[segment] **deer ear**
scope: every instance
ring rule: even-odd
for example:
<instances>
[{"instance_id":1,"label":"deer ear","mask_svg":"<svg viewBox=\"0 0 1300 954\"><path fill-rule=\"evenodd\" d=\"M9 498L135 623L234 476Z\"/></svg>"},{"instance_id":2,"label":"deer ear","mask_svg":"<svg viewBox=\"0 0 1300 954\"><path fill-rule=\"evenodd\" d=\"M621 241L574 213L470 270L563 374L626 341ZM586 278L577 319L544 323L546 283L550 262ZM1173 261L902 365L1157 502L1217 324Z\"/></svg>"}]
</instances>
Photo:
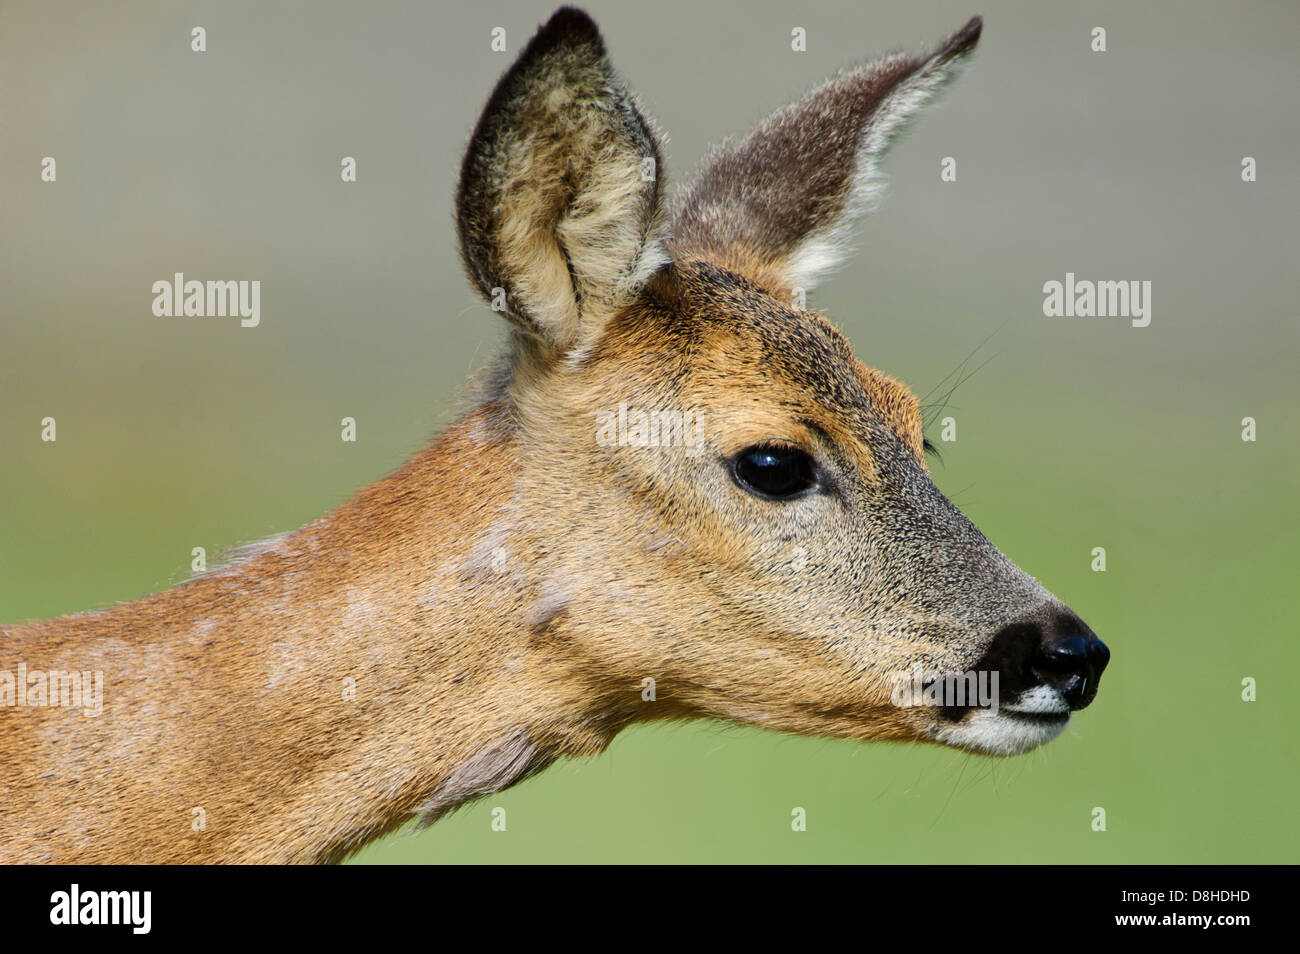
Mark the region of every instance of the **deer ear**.
<instances>
[{"instance_id":1,"label":"deer ear","mask_svg":"<svg viewBox=\"0 0 1300 954\"><path fill-rule=\"evenodd\" d=\"M839 75L791 106L774 114L743 140L715 149L691 183L675 196L670 230L673 255L706 257L771 287L808 289L843 259L854 220L874 206L884 188L879 162L906 123L955 77L979 39L983 21L976 16L928 57L895 54Z\"/></svg>"},{"instance_id":2,"label":"deer ear","mask_svg":"<svg viewBox=\"0 0 1300 954\"><path fill-rule=\"evenodd\" d=\"M579 347L598 334L602 320L633 299L649 276L667 260L661 233L660 151L656 136L613 71L596 25L584 12L566 7L556 12L531 41L495 89L476 127L463 162L458 190L457 221L463 259L471 280L498 311L503 309L527 338L550 353Z\"/></svg>"}]
</instances>

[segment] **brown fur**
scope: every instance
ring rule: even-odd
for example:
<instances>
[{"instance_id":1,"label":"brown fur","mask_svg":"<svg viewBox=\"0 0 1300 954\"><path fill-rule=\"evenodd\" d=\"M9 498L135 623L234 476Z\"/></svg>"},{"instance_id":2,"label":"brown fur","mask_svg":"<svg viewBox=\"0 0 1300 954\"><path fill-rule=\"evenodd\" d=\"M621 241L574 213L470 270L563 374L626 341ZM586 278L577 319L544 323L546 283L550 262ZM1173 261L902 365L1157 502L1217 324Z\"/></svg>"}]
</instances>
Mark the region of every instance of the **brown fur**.
<instances>
[{"instance_id":1,"label":"brown fur","mask_svg":"<svg viewBox=\"0 0 1300 954\"><path fill-rule=\"evenodd\" d=\"M886 675L915 661L969 666L1002 622L1051 598L996 550L939 494L925 473L918 402L901 384L857 362L847 341L824 317L790 307L791 259L808 235L835 231L852 203L865 143L898 90L927 83L975 44L972 26L927 59L892 58L853 74L767 124L738 151L717 153L678 204L672 262L661 262L660 184L633 175L645 155L658 158L654 137L609 67L602 41L585 14L564 10L545 27L497 89L472 140L461 177L459 225L470 279L486 294L505 286L517 332L511 357L490 396L413 461L339 509L238 564L145 599L100 611L0 629L6 665L104 671L105 712L96 719L63 708L0 709L0 761L8 788L0 806L0 861L302 862L335 860L415 816L432 821L471 797L507 786L561 757L598 754L621 728L641 720L709 717L803 733L863 739L934 740L935 713L891 705ZM748 496L730 480L722 461L750 444L777 439L807 448L834 477L833 491L782 505ZM622 403L698 414L699 452L598 444L594 414ZM804 152L790 142L811 130L817 146ZM656 701L642 701L643 679L655 679ZM765 169L736 191L754 161ZM895 100L904 120L916 103Z\"/></svg>"}]
</instances>

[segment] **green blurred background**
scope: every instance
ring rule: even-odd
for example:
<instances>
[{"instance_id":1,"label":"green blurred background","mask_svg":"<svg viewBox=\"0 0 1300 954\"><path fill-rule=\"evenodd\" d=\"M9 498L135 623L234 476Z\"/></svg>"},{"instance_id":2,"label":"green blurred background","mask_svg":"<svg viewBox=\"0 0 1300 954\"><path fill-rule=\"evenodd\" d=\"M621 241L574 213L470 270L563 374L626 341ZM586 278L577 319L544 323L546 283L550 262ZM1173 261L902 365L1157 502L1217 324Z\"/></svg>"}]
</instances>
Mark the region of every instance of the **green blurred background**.
<instances>
[{"instance_id":1,"label":"green blurred background","mask_svg":"<svg viewBox=\"0 0 1300 954\"><path fill-rule=\"evenodd\" d=\"M1082 614L1115 654L1098 700L1049 748L1006 762L930 747L848 744L703 723L632 729L595 761L561 764L525 784L472 804L417 838L401 832L365 849L358 861L1297 862L1296 545L1296 266L1300 8L1294 2L1094 4L951 2L590 3L618 66L669 135L668 175L680 181L713 140L745 129L835 70L880 52L936 41L979 11L987 21L975 67L891 155L892 193L860 231L859 254L809 301L845 328L863 359L926 393L983 342L971 366L991 358L951 399L959 440L942 446L936 481L1004 551ZM545 4L7 3L0 11L0 512L0 621L38 618L130 600L187 577L192 546L219 549L305 524L402 462L457 413L463 379L499 346L503 329L470 292L457 266L450 201L460 150L491 85L552 6ZM261 279L263 323L153 318L151 284L177 270L197 279ZM1043 318L1041 285L1070 271L1082 278L1152 280L1152 324ZM357 157L359 183L340 182L341 157ZM958 181L939 182L940 157L958 159ZM358 419L358 443L339 441L341 417ZM191 27L207 28L208 53L189 51ZM492 27L506 27L509 53L489 51ZM40 182L41 157L57 158L58 183ZM1241 157L1258 159L1259 181L1240 181ZM1093 26L1108 29L1108 52L1089 50ZM58 443L39 440L44 416L58 419ZM807 29L808 52L790 52L792 27ZM1240 440L1244 416L1258 420L1258 442ZM1240 700L1245 676L1258 679L1258 702ZM507 808L508 831L490 830L494 806ZM807 832L791 831L792 807L807 809ZM1107 548L1108 571L1090 571L1095 546ZM1108 831L1090 830L1093 807L1106 808Z\"/></svg>"}]
</instances>

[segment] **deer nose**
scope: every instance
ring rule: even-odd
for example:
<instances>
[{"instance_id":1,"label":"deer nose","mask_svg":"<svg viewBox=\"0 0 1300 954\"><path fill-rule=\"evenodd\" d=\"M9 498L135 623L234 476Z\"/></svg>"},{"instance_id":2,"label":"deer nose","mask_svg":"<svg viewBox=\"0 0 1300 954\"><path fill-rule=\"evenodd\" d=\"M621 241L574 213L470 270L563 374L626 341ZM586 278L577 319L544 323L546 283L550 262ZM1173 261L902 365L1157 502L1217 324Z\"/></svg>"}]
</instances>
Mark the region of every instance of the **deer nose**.
<instances>
[{"instance_id":1,"label":"deer nose","mask_svg":"<svg viewBox=\"0 0 1300 954\"><path fill-rule=\"evenodd\" d=\"M1054 613L1041 627L1041 636L1029 666L1038 678L1059 692L1072 710L1083 709L1092 702L1097 693L1100 677L1110 659L1110 650L1072 611L1062 609Z\"/></svg>"}]
</instances>

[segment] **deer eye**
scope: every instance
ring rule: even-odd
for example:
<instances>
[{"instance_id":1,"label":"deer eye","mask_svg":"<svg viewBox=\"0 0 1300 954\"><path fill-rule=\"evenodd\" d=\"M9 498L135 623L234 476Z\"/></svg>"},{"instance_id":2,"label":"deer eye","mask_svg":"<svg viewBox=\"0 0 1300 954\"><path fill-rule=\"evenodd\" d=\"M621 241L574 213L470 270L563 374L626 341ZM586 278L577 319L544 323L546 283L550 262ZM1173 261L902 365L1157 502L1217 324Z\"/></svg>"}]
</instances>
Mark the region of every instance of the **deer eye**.
<instances>
[{"instance_id":1,"label":"deer eye","mask_svg":"<svg viewBox=\"0 0 1300 954\"><path fill-rule=\"evenodd\" d=\"M749 492L761 497L780 500L792 499L817 485L816 468L810 456L799 448L777 445L755 445L744 450L731 459L732 474L738 485Z\"/></svg>"}]
</instances>

